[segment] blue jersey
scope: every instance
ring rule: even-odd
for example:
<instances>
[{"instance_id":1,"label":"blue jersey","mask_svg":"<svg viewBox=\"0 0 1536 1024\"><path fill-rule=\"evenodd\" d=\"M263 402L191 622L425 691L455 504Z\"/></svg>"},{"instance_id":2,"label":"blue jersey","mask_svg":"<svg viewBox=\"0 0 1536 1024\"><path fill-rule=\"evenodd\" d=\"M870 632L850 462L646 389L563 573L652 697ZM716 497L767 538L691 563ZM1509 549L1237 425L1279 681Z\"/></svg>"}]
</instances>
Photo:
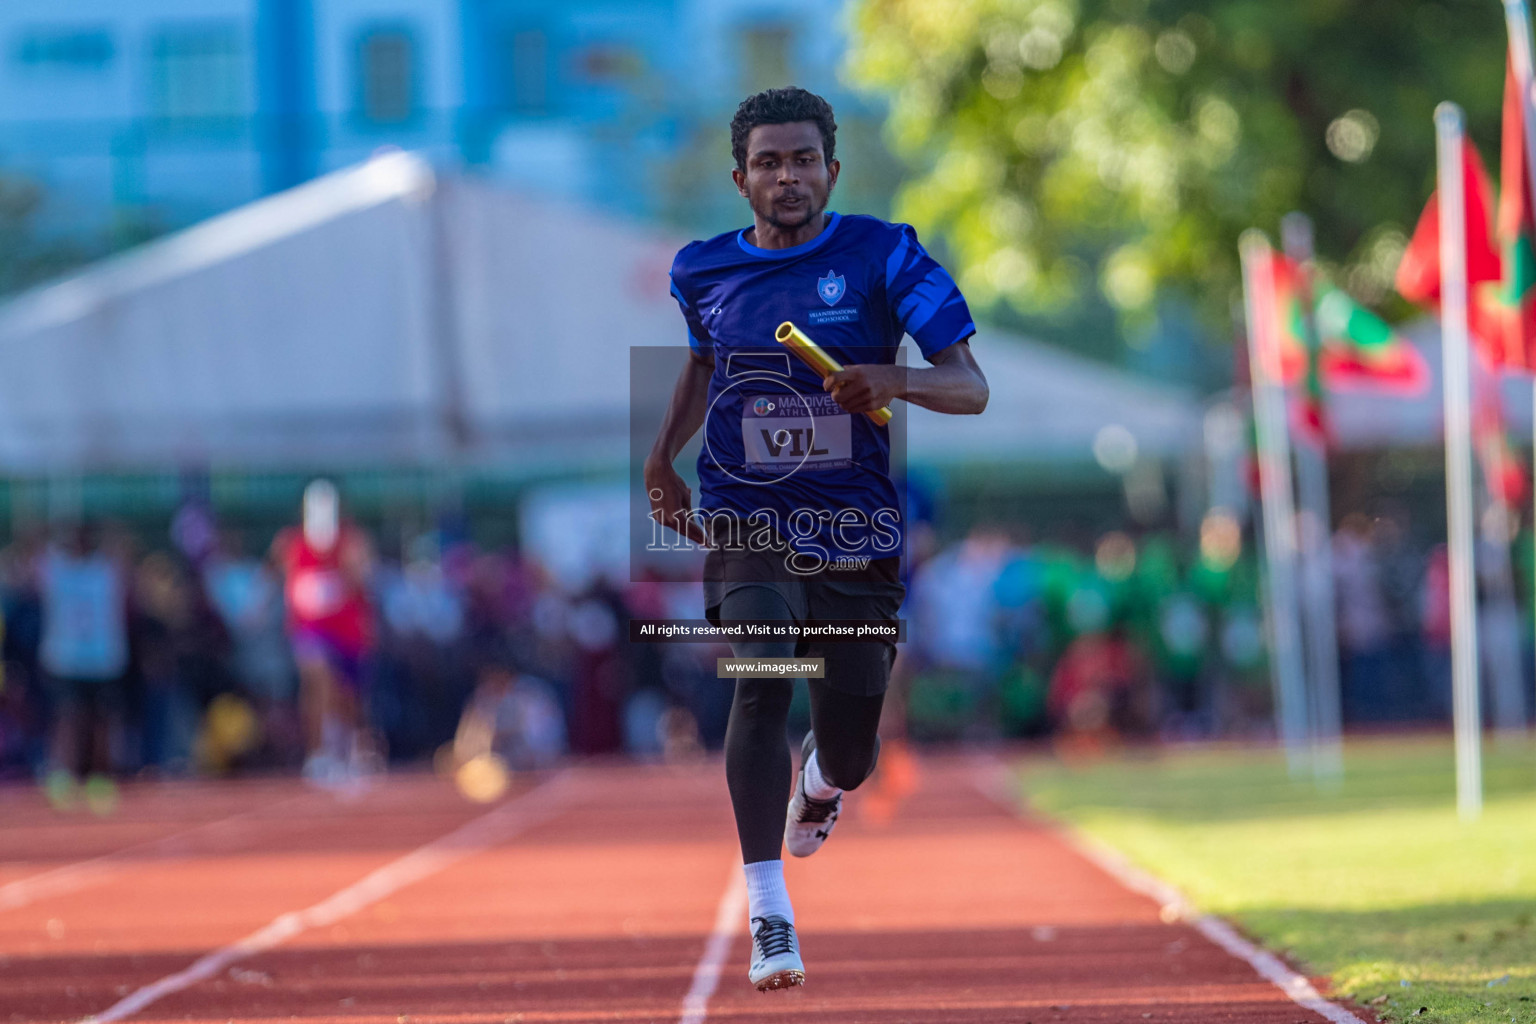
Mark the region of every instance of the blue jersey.
<instances>
[{"instance_id":1,"label":"blue jersey","mask_svg":"<svg viewBox=\"0 0 1536 1024\"><path fill-rule=\"evenodd\" d=\"M901 553L901 504L890 476L890 430L861 415L849 415L823 390L822 377L773 340L780 323L792 321L842 365L894 363L903 334L912 336L926 359L976 332L968 307L950 275L922 248L911 226L833 213L819 236L789 249L764 249L748 243L743 229L683 247L671 267L672 289L687 322L690 347L715 355L699 469L701 509L770 523L797 549L818 555L886 557Z\"/></svg>"}]
</instances>

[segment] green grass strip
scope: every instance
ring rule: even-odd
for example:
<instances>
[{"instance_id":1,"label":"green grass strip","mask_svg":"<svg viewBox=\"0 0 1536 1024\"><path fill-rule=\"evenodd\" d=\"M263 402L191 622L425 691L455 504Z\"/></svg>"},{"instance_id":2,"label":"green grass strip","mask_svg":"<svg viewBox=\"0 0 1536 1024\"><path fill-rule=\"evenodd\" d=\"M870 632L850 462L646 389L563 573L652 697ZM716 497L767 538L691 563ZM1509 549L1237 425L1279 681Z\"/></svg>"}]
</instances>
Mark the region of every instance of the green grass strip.
<instances>
[{"instance_id":1,"label":"green grass strip","mask_svg":"<svg viewBox=\"0 0 1536 1024\"><path fill-rule=\"evenodd\" d=\"M1536 744L1485 741L1485 810L1479 822L1463 824L1455 814L1452 748L1448 738L1351 741L1347 746L1343 781L1332 788L1289 776L1284 760L1274 750L1228 749L1179 750L1070 764L1040 756L1017 764L1027 801L1116 848L1141 867L1178 887L1201 909L1232 920L1266 946L1285 954L1311 973L1331 978L1332 991L1369 1006L1381 1020L1536 1024Z\"/></svg>"}]
</instances>

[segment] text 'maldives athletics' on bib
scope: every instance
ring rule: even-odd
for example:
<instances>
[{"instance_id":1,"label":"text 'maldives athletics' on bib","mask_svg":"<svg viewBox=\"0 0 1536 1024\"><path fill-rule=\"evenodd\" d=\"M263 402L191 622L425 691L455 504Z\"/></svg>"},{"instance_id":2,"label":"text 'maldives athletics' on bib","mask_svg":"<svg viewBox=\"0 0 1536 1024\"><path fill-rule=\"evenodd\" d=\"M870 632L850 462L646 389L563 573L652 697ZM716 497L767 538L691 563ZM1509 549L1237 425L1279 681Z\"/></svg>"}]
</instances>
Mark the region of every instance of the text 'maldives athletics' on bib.
<instances>
[{"instance_id":1,"label":"text 'maldives athletics' on bib","mask_svg":"<svg viewBox=\"0 0 1536 1024\"><path fill-rule=\"evenodd\" d=\"M734 513L747 533L766 517L796 549L820 556L888 557L902 552L901 504L890 476L890 431L863 415L848 415L823 388L820 376L774 342L774 332L784 320L795 323L841 364L893 364L903 335L911 335L926 359L976 333L971 314L952 277L922 248L912 227L866 216L832 214L819 236L787 249L764 249L746 242L745 229L690 243L677 254L671 271L672 291L687 321L690 347L715 354L699 468L699 508L709 514Z\"/></svg>"}]
</instances>

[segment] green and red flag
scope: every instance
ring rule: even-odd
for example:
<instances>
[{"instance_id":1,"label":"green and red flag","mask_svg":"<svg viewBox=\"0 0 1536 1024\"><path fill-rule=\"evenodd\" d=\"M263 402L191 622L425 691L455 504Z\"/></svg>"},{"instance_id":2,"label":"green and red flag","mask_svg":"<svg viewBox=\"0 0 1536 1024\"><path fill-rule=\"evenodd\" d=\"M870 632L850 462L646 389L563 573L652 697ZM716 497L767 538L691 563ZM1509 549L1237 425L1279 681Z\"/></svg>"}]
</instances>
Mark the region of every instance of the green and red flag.
<instances>
[{"instance_id":1,"label":"green and red flag","mask_svg":"<svg viewBox=\"0 0 1536 1024\"><path fill-rule=\"evenodd\" d=\"M1339 288L1325 281L1319 281L1315 305L1317 329L1322 339L1322 376L1328 387L1339 390L1362 390L1383 391L1406 396L1422 395L1430 387L1430 372L1422 354L1383 320Z\"/></svg>"},{"instance_id":2,"label":"green and red flag","mask_svg":"<svg viewBox=\"0 0 1536 1024\"><path fill-rule=\"evenodd\" d=\"M1280 381L1288 386L1300 381L1305 383L1298 402L1292 409L1292 418L1299 434L1313 444L1322 445L1327 441L1320 361L1316 345L1310 343L1305 311L1305 281L1295 263L1283 254L1271 251L1269 255L1269 273L1273 282L1274 306L1273 342L1277 347Z\"/></svg>"},{"instance_id":3,"label":"green and red flag","mask_svg":"<svg viewBox=\"0 0 1536 1024\"><path fill-rule=\"evenodd\" d=\"M1339 288L1320 276L1314 283L1314 316L1320 343L1313 358L1308 345L1300 272L1293 262L1278 253L1273 255L1280 367L1284 383L1305 382L1309 405L1320 402L1322 390L1381 391L1408 396L1422 394L1430 385L1429 369L1421 353L1383 320ZM1315 418L1311 411L1304 411L1303 418Z\"/></svg>"},{"instance_id":4,"label":"green and red flag","mask_svg":"<svg viewBox=\"0 0 1536 1024\"><path fill-rule=\"evenodd\" d=\"M1294 415L1297 420L1299 437L1319 448L1327 448L1330 431L1326 418L1323 378L1323 360L1322 345L1315 332L1316 326L1315 312L1310 324L1302 312L1307 298L1312 297L1303 269L1293 265L1293 276L1296 282L1295 307L1290 318L1300 321L1307 355L1302 389L1297 398Z\"/></svg>"},{"instance_id":5,"label":"green and red flag","mask_svg":"<svg viewBox=\"0 0 1536 1024\"><path fill-rule=\"evenodd\" d=\"M1524 112L1512 59L1507 59L1503 113L1500 194L1496 230L1502 258L1502 280L1492 297L1500 324L1500 342L1492 354L1497 365L1536 370L1536 218L1533 213Z\"/></svg>"},{"instance_id":6,"label":"green and red flag","mask_svg":"<svg viewBox=\"0 0 1536 1024\"><path fill-rule=\"evenodd\" d=\"M1463 139L1462 159L1469 328L1480 350L1491 358L1503 348L1502 319L1489 290L1479 286L1492 282L1496 286L1502 279L1502 261L1493 244L1490 216L1492 190L1486 170L1476 148L1469 139ZM1438 193L1432 192L1400 262L1395 281L1396 290L1406 299L1418 305L1435 308L1439 306L1441 287Z\"/></svg>"}]
</instances>

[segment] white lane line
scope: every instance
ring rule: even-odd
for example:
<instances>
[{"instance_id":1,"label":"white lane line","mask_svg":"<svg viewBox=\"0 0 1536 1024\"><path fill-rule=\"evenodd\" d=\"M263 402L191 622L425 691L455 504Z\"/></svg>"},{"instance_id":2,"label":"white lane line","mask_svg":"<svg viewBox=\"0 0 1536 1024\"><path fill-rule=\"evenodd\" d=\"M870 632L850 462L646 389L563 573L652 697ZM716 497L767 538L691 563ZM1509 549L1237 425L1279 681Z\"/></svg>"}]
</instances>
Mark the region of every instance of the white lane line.
<instances>
[{"instance_id":1,"label":"white lane line","mask_svg":"<svg viewBox=\"0 0 1536 1024\"><path fill-rule=\"evenodd\" d=\"M63 865L0 886L0 912L16 909L46 898L70 893L106 880L137 864L137 858L145 854L173 854L186 851L188 842L199 833L266 815L281 808L314 799L310 793L297 797L281 800L209 822L202 823L164 837L139 843L83 861Z\"/></svg>"},{"instance_id":2,"label":"white lane line","mask_svg":"<svg viewBox=\"0 0 1536 1024\"><path fill-rule=\"evenodd\" d=\"M695 969L691 986L684 998L678 1024L702 1024L706 1017L708 1001L716 990L723 965L729 955L735 936L742 930L747 909L747 894L743 871L738 857L732 857L730 880L718 904L714 925L702 955Z\"/></svg>"},{"instance_id":3,"label":"white lane line","mask_svg":"<svg viewBox=\"0 0 1536 1024\"><path fill-rule=\"evenodd\" d=\"M1169 923L1182 920L1190 924L1209 940L1248 964L1262 977L1272 983L1296 1003L1335 1024L1367 1024L1361 1018L1323 997L1305 976L1299 974L1274 955L1252 944L1222 919L1199 911L1179 889L1132 864L1118 851L1059 822L1052 821L1058 832L1074 849L1129 890L1145 895L1159 904L1161 919ZM1018 813L1018 794L1013 785L1013 773L1002 762L988 759L979 764L972 780L983 794L1014 813Z\"/></svg>"},{"instance_id":4,"label":"white lane line","mask_svg":"<svg viewBox=\"0 0 1536 1024\"><path fill-rule=\"evenodd\" d=\"M524 830L546 821L565 809L564 801L574 773L568 768L542 784L376 870L324 900L305 909L282 914L262 928L195 961L185 969L136 990L102 1012L85 1017L81 1024L109 1024L135 1013L162 998L214 977L236 962L267 951L308 930L328 926L412 884L445 869L456 862L488 850Z\"/></svg>"}]
</instances>

